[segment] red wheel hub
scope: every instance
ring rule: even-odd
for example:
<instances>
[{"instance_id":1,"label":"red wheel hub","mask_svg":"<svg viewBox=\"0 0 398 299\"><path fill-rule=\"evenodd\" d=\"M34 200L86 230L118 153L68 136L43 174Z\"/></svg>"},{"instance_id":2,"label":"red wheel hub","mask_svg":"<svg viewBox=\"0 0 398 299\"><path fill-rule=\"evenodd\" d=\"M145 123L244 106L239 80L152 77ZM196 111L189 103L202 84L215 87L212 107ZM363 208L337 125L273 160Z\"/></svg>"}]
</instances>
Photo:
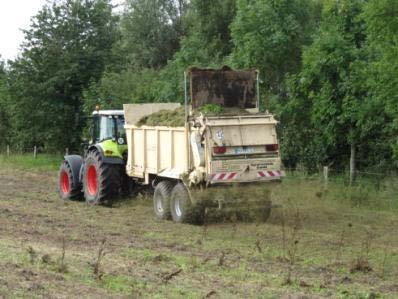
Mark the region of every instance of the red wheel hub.
<instances>
[{"instance_id":1,"label":"red wheel hub","mask_svg":"<svg viewBox=\"0 0 398 299\"><path fill-rule=\"evenodd\" d=\"M69 176L67 172L66 171L62 171L61 178L61 187L62 191L64 194L68 194L69 192L70 185L69 184Z\"/></svg>"},{"instance_id":2,"label":"red wheel hub","mask_svg":"<svg viewBox=\"0 0 398 299\"><path fill-rule=\"evenodd\" d=\"M94 165L90 165L88 168L87 173L87 178L86 178L88 193L93 196L96 195L98 186L97 179L97 171Z\"/></svg>"}]
</instances>

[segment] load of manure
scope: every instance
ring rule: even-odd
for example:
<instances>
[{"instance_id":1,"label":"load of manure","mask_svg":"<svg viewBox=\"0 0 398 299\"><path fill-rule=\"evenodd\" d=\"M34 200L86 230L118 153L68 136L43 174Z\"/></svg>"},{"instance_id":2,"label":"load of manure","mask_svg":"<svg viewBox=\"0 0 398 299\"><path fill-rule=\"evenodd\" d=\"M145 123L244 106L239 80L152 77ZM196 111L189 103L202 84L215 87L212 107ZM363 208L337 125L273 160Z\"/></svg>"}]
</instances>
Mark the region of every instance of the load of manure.
<instances>
[{"instance_id":1,"label":"load of manure","mask_svg":"<svg viewBox=\"0 0 398 299\"><path fill-rule=\"evenodd\" d=\"M185 119L185 111L184 107L180 107L174 110L161 110L152 114L142 117L136 124L138 127L146 125L147 126L157 126L180 127L185 125L184 117ZM224 107L220 105L214 104L207 104L199 108L199 112L206 116L227 116L242 115L246 115L251 114L247 110L235 107ZM194 115L200 115L197 111Z\"/></svg>"},{"instance_id":2,"label":"load of manure","mask_svg":"<svg viewBox=\"0 0 398 299\"><path fill-rule=\"evenodd\" d=\"M144 125L149 126L159 126L180 127L185 125L184 117L185 119L185 112L184 107L180 107L174 110L161 110L152 114L142 117L135 125L139 127Z\"/></svg>"}]
</instances>

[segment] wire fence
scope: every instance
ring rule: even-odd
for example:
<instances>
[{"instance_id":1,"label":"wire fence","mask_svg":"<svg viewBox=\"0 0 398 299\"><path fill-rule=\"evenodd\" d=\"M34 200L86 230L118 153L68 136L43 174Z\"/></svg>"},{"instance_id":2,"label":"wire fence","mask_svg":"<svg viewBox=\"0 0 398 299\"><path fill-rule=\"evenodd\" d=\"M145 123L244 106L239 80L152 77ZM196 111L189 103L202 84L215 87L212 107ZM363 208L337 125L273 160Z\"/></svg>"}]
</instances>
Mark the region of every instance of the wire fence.
<instances>
[{"instance_id":1,"label":"wire fence","mask_svg":"<svg viewBox=\"0 0 398 299\"><path fill-rule=\"evenodd\" d=\"M371 188L377 191L385 191L387 190L398 195L398 173L391 171L375 171L359 168L355 170L354 180L348 168L335 168L328 166L322 166L316 171L308 171L302 167L292 168L284 168L286 175L283 180L288 180L297 179L316 182L321 186L327 186L330 182L344 186L359 186L363 188ZM4 145L0 147L0 154L3 158L5 157L30 156L37 159L40 155L50 155L62 157L63 155L74 154L83 154L66 148L63 150L49 150L40 146L26 147L22 148L9 145Z\"/></svg>"},{"instance_id":2,"label":"wire fence","mask_svg":"<svg viewBox=\"0 0 398 299\"><path fill-rule=\"evenodd\" d=\"M308 171L302 167L292 168L283 168L287 175L286 178L301 178L309 180L334 181L349 183L350 181L350 172L348 168L339 168L325 167L321 166L318 171ZM58 155L79 154L83 153L66 148L62 150L50 150L41 146L25 147L13 147L10 145L4 145L0 147L0 155L5 156L32 155L35 159L39 155L43 154L48 155ZM376 171L359 168L355 170L355 181L371 180L375 182L383 180L386 178L398 177L398 173L391 171Z\"/></svg>"},{"instance_id":3,"label":"wire fence","mask_svg":"<svg viewBox=\"0 0 398 299\"><path fill-rule=\"evenodd\" d=\"M9 145L5 145L7 146L0 146L0 155L9 157L21 155L30 155L34 157L34 158L38 158L36 157L41 154L52 155L66 155L74 153L76 153L75 151L71 151L68 147L63 150L50 150L40 146L26 147L13 147Z\"/></svg>"}]
</instances>

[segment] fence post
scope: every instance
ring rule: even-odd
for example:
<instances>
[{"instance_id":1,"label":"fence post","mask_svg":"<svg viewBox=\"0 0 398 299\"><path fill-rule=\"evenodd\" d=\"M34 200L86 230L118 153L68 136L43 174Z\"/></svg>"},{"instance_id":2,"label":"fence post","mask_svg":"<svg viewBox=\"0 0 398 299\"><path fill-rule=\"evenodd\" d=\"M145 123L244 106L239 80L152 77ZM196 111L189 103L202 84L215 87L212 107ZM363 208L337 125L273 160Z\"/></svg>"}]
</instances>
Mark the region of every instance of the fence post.
<instances>
[{"instance_id":1,"label":"fence post","mask_svg":"<svg viewBox=\"0 0 398 299\"><path fill-rule=\"evenodd\" d=\"M324 166L323 168L323 172L324 186L327 187L328 183L328 174L329 170L328 166Z\"/></svg>"},{"instance_id":2,"label":"fence post","mask_svg":"<svg viewBox=\"0 0 398 299\"><path fill-rule=\"evenodd\" d=\"M11 156L10 155L10 147L11 146L7 145L7 157Z\"/></svg>"},{"instance_id":3,"label":"fence post","mask_svg":"<svg viewBox=\"0 0 398 299\"><path fill-rule=\"evenodd\" d=\"M36 160L37 157L37 147L35 144L34 148L33 155Z\"/></svg>"},{"instance_id":4,"label":"fence post","mask_svg":"<svg viewBox=\"0 0 398 299\"><path fill-rule=\"evenodd\" d=\"M66 148L65 151L65 155L69 155L69 148Z\"/></svg>"},{"instance_id":5,"label":"fence post","mask_svg":"<svg viewBox=\"0 0 398 299\"><path fill-rule=\"evenodd\" d=\"M351 146L350 161L350 186L351 186L355 183L356 175L356 149L354 144L352 142Z\"/></svg>"}]
</instances>

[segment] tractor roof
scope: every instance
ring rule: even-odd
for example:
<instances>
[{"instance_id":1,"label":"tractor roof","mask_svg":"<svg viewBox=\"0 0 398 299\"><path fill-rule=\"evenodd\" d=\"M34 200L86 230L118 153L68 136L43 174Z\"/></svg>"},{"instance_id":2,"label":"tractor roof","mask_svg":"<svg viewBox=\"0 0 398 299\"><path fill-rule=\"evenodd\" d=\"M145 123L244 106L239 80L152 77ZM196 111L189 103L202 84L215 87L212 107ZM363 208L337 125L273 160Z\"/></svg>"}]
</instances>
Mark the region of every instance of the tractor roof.
<instances>
[{"instance_id":1,"label":"tractor roof","mask_svg":"<svg viewBox=\"0 0 398 299\"><path fill-rule=\"evenodd\" d=\"M92 115L102 115L109 116L118 115L122 115L122 116L124 115L124 111L122 110L100 110L98 111L93 111Z\"/></svg>"}]
</instances>

